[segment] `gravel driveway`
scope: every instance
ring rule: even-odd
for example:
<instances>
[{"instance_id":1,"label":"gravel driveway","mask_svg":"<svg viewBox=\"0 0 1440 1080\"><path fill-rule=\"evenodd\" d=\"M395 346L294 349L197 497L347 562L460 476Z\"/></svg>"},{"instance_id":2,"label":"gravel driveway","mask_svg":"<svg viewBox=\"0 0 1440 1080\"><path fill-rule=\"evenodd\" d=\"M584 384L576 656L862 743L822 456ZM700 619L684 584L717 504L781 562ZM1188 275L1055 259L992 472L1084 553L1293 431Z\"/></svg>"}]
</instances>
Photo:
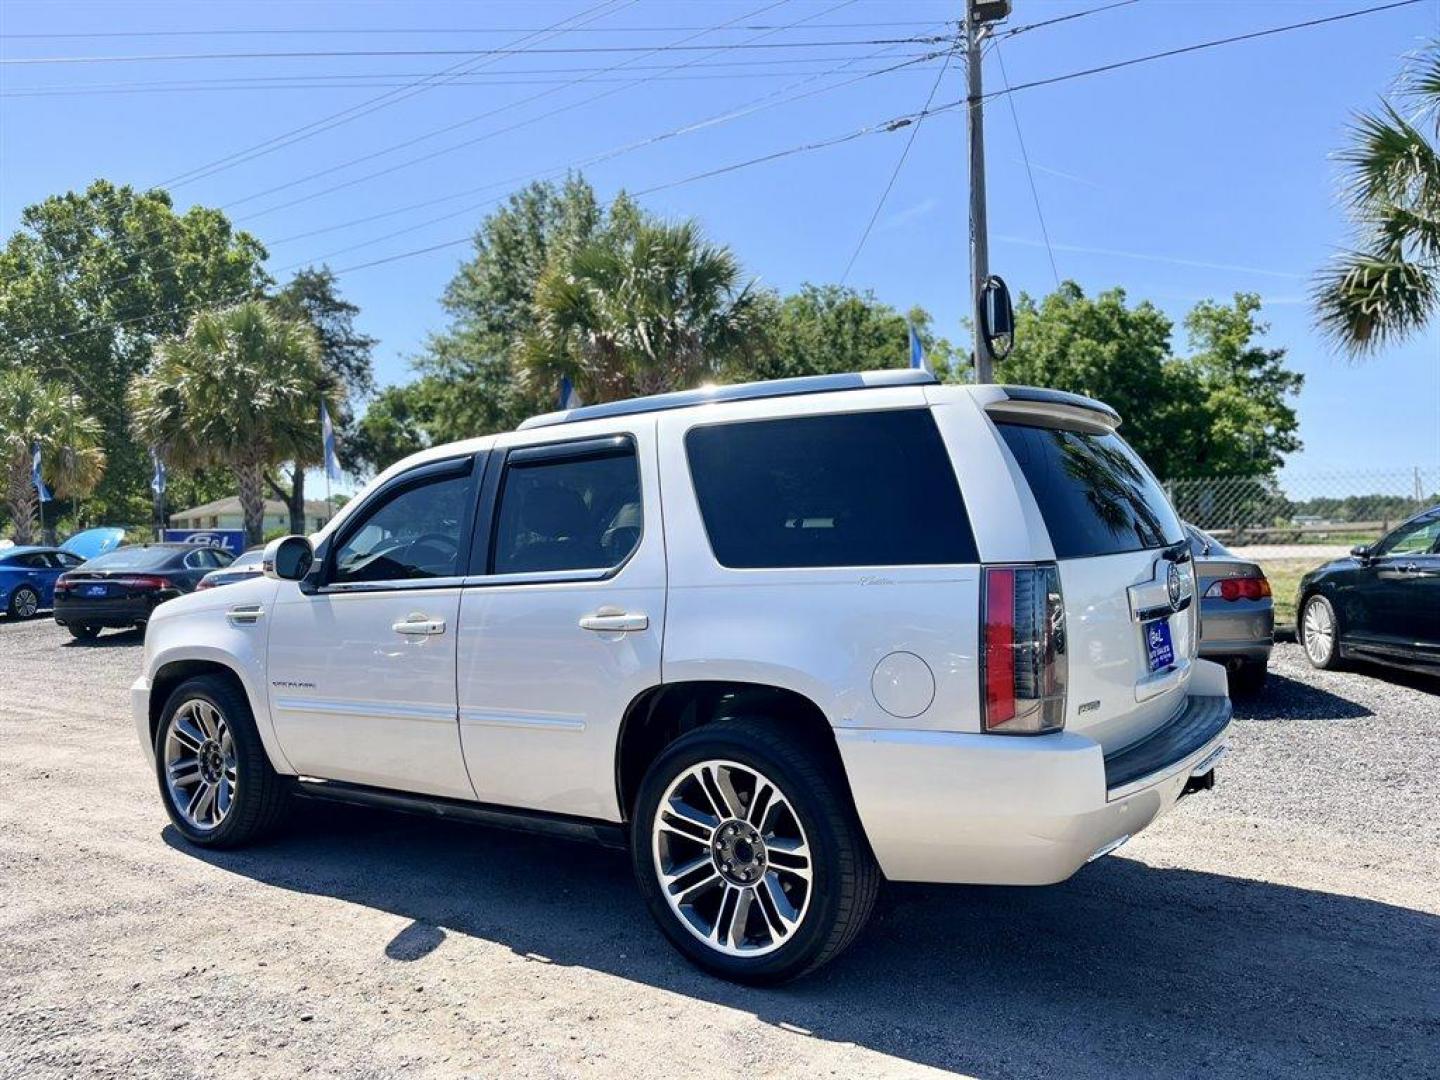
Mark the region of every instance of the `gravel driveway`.
<instances>
[{"instance_id":1,"label":"gravel driveway","mask_svg":"<svg viewBox=\"0 0 1440 1080\"><path fill-rule=\"evenodd\" d=\"M849 954L811 979L779 991L751 991L715 981L685 966L652 928L618 853L474 827L306 803L289 832L265 848L213 855L186 847L168 825L134 739L125 693L139 662L139 636L107 634L95 645L74 644L48 620L0 623L0 1076L386 1076L918 1076L950 1071L978 1076L1436 1077L1440 1064L1440 684L1401 676L1311 672L1294 646L1277 647L1270 688L1241 712L1215 792L1194 798L1120 852L1052 889L891 887L869 932Z\"/></svg>"}]
</instances>

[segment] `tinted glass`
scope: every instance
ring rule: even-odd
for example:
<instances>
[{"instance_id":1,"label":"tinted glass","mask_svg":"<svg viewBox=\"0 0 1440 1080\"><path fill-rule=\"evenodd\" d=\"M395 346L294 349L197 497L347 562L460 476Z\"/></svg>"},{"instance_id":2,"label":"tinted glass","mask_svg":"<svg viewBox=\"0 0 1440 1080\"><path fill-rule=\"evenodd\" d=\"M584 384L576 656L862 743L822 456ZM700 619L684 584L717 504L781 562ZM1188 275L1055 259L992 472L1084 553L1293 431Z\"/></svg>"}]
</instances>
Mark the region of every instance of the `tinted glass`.
<instances>
[{"instance_id":1,"label":"tinted glass","mask_svg":"<svg viewBox=\"0 0 1440 1080\"><path fill-rule=\"evenodd\" d=\"M185 552L177 548L132 546L120 548L87 561L84 565L86 570L124 570L159 569L179 565Z\"/></svg>"},{"instance_id":2,"label":"tinted glass","mask_svg":"<svg viewBox=\"0 0 1440 1080\"><path fill-rule=\"evenodd\" d=\"M643 508L637 462L633 445L598 456L507 465L499 503L491 569L497 574L609 568L619 565L639 544L643 522Z\"/></svg>"},{"instance_id":3,"label":"tinted glass","mask_svg":"<svg viewBox=\"0 0 1440 1080\"><path fill-rule=\"evenodd\" d=\"M33 552L14 556L10 560L9 565L30 569L49 568L52 564L44 553Z\"/></svg>"},{"instance_id":4,"label":"tinted glass","mask_svg":"<svg viewBox=\"0 0 1440 1080\"><path fill-rule=\"evenodd\" d=\"M237 557L229 565L231 569L241 569L249 567L259 567L263 554L263 550L253 550L243 553Z\"/></svg>"},{"instance_id":5,"label":"tinted glass","mask_svg":"<svg viewBox=\"0 0 1440 1080\"><path fill-rule=\"evenodd\" d=\"M470 475L435 479L397 492L362 510L353 529L335 553L333 583L373 582L458 576L462 571L460 552L470 539L461 535L471 491Z\"/></svg>"},{"instance_id":6,"label":"tinted glass","mask_svg":"<svg viewBox=\"0 0 1440 1080\"><path fill-rule=\"evenodd\" d=\"M686 448L699 505L714 554L722 565L738 568L791 568L837 566L884 566L969 563L978 561L967 514L943 443L929 411L920 409L790 418L699 427L686 434Z\"/></svg>"},{"instance_id":7,"label":"tinted glass","mask_svg":"<svg viewBox=\"0 0 1440 1080\"><path fill-rule=\"evenodd\" d=\"M1058 558L1090 557L1162 547L1185 540L1185 534L1157 481L1131 448L1116 434L1095 435L1069 430L1001 423L996 425L1024 473L1044 519Z\"/></svg>"},{"instance_id":8,"label":"tinted glass","mask_svg":"<svg viewBox=\"0 0 1440 1080\"><path fill-rule=\"evenodd\" d=\"M1437 543L1440 543L1440 516L1411 523L1396 530L1382 541L1378 554L1387 555L1411 555L1432 553L1437 550Z\"/></svg>"}]
</instances>

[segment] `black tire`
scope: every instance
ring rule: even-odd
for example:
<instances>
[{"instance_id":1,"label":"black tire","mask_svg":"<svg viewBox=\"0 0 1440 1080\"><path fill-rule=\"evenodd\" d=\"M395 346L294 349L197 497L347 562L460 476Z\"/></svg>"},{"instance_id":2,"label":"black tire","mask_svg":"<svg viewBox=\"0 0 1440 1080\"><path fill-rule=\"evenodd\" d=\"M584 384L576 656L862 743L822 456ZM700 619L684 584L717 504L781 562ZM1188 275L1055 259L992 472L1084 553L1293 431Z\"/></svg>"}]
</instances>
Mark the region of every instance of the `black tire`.
<instances>
[{"instance_id":1,"label":"black tire","mask_svg":"<svg viewBox=\"0 0 1440 1080\"><path fill-rule=\"evenodd\" d=\"M91 641L98 637L100 630L98 626L79 624L69 624L67 628L72 637L78 640L87 641Z\"/></svg>"},{"instance_id":2,"label":"black tire","mask_svg":"<svg viewBox=\"0 0 1440 1080\"><path fill-rule=\"evenodd\" d=\"M1329 599L1322 594L1312 593L1302 603L1297 620L1297 637L1311 665L1317 669L1332 670L1341 666L1340 647L1342 628L1338 613ZM1310 626L1312 607L1318 620L1327 620L1331 629L1327 649L1322 636L1311 632Z\"/></svg>"},{"instance_id":3,"label":"black tire","mask_svg":"<svg viewBox=\"0 0 1440 1080\"><path fill-rule=\"evenodd\" d=\"M1268 672L1268 666L1266 661L1246 659L1239 662L1229 673L1229 687L1233 696L1256 696L1262 692Z\"/></svg>"},{"instance_id":4,"label":"black tire","mask_svg":"<svg viewBox=\"0 0 1440 1080\"><path fill-rule=\"evenodd\" d=\"M778 722L762 718L737 718L718 721L687 733L665 749L647 771L638 794L631 829L632 861L639 889L659 927L686 958L707 972L741 983L767 985L795 979L832 960L854 941L871 915L882 878L850 800L838 761L778 729ZM772 952L754 957L727 955L701 942L670 907L658 879L651 831L663 797L673 782L692 767L709 760L730 761L758 770L779 788L803 828L811 853L811 883L808 907L790 938Z\"/></svg>"},{"instance_id":5,"label":"black tire","mask_svg":"<svg viewBox=\"0 0 1440 1080\"><path fill-rule=\"evenodd\" d=\"M176 829L190 842L206 848L223 849L239 847L264 838L280 825L288 808L290 789L287 781L275 772L261 743L246 696L230 680L208 674L189 679L175 689L165 704L154 738L156 776L165 809ZM224 718L234 745L235 773L232 802L220 822L211 829L196 828L174 802L166 774L166 739L176 712L195 700L208 703Z\"/></svg>"},{"instance_id":6,"label":"black tire","mask_svg":"<svg viewBox=\"0 0 1440 1080\"><path fill-rule=\"evenodd\" d=\"M38 611L40 604L39 594L32 587L22 585L12 593L8 607L8 614L16 620L32 618Z\"/></svg>"}]
</instances>

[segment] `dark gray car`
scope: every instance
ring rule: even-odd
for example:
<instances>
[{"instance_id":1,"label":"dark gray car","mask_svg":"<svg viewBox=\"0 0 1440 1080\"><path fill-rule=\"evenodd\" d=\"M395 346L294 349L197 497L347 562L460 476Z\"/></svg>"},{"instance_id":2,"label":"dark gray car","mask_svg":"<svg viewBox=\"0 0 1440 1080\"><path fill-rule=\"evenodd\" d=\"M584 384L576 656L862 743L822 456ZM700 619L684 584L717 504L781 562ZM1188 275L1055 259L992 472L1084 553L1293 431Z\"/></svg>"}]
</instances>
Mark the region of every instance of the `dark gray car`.
<instances>
[{"instance_id":1,"label":"dark gray car","mask_svg":"<svg viewBox=\"0 0 1440 1080\"><path fill-rule=\"evenodd\" d=\"M1199 656L1226 666L1232 693L1256 693L1262 688L1273 643L1274 609L1269 582L1258 564L1237 556L1205 532L1187 523L1185 528L1194 561L1200 600L1201 630Z\"/></svg>"}]
</instances>

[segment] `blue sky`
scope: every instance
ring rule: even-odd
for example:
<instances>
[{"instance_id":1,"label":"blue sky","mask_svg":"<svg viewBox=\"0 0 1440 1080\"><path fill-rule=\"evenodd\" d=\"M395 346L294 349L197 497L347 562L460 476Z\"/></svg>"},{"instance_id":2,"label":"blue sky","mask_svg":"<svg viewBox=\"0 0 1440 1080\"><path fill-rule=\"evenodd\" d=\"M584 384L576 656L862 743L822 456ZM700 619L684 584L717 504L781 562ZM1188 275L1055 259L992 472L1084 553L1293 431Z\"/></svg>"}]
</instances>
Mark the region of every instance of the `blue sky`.
<instances>
[{"instance_id":1,"label":"blue sky","mask_svg":"<svg viewBox=\"0 0 1440 1080\"><path fill-rule=\"evenodd\" d=\"M5 58L299 51L495 49L575 15L590 29L519 46L552 49L687 46L656 53L593 51L498 55L342 56L3 65L0 82L0 231L11 232L23 205L101 177L148 187L366 101L456 64L485 62L464 83L433 87L278 149L173 187L177 205L220 205L270 247L272 272L321 258L339 269L466 237L492 199L526 178L756 103L755 112L611 157L584 170L602 193L654 188L732 163L852 131L920 108L936 83L938 60L860 79L858 75L917 57L930 45L869 43L935 33L961 10L958 0L558 0L405 3L398 0L48 2L4 0L0 12ZM1116 285L1180 318L1196 300L1247 290L1262 295L1271 338L1308 379L1299 403L1305 449L1289 462L1290 473L1440 466L1440 327L1359 367L1337 357L1314 331L1306 298L1310 275L1345 238L1332 153L1342 145L1348 116L1386 92L1405 52L1440 33L1440 0L1015 93L1013 99L1060 274L1093 291ZM903 147L903 132L884 133L653 192L641 200L661 215L699 218L712 238L732 246L752 274L780 289L839 279ZM964 119L957 110L928 118L848 281L901 308L920 303L957 339L967 281ZM1143 0L1016 36L1000 45L1006 75L1016 84L1229 35L1370 6L1375 0ZM361 326L378 339L381 382L401 381L425 335L445 322L437 299L467 248L455 246L343 274L343 291L363 308ZM992 265L1017 291L1046 292L1054 283L1008 103L997 97L986 110ZM1015 0L1011 27L1100 6L1103 0ZM963 96L963 69L952 63L935 94L939 105ZM94 88L106 92L33 96L23 90ZM987 90L1001 85L995 54L986 61ZM204 32L166 37L113 36L151 30ZM414 205L366 224L329 227ZM84 31L111 37L19 37ZM708 49L764 41L782 48ZM211 80L252 79L233 90ZM323 33L233 34L280 29Z\"/></svg>"}]
</instances>

